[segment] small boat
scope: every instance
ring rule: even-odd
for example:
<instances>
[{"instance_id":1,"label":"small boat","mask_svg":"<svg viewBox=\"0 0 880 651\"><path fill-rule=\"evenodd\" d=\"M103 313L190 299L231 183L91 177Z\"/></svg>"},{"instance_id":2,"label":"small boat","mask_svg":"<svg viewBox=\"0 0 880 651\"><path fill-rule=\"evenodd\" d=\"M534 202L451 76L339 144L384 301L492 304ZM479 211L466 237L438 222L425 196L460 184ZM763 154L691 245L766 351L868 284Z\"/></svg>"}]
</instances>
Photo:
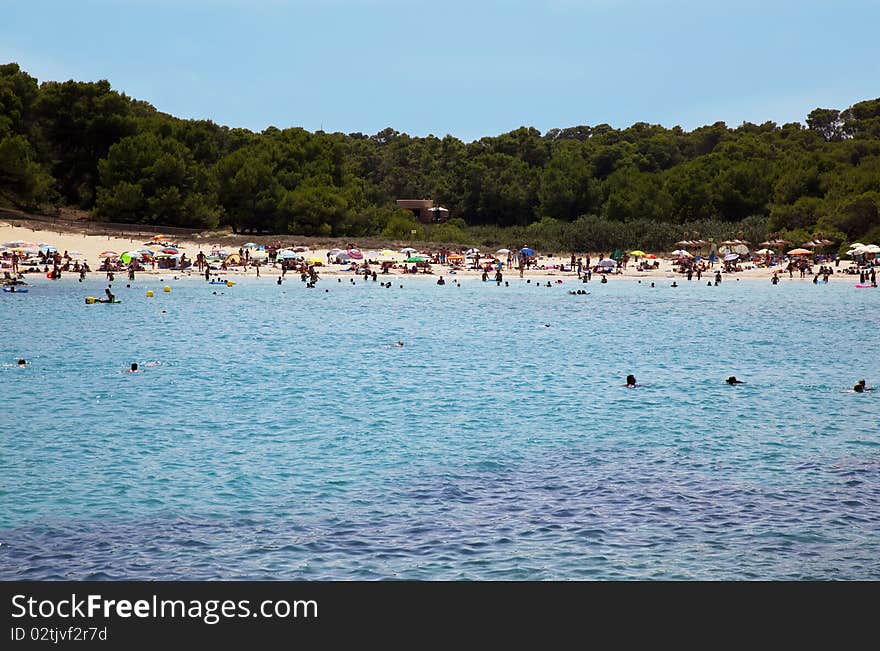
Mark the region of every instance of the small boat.
<instances>
[{"instance_id":1,"label":"small boat","mask_svg":"<svg viewBox=\"0 0 880 651\"><path fill-rule=\"evenodd\" d=\"M3 291L9 293L27 293L29 290L26 288L16 288L15 286L11 286L9 287L3 287Z\"/></svg>"}]
</instances>

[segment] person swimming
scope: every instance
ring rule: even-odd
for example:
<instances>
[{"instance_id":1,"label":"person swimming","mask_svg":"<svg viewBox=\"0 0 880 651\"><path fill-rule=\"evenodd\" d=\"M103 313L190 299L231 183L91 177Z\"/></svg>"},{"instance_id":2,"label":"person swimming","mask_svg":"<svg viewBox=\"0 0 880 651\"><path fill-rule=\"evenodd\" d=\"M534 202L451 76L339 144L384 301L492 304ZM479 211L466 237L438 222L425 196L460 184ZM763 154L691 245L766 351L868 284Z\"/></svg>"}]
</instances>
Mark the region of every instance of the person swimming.
<instances>
[{"instance_id":1,"label":"person swimming","mask_svg":"<svg viewBox=\"0 0 880 651\"><path fill-rule=\"evenodd\" d=\"M23 368L27 366L27 363L25 359L19 359L17 364L19 368Z\"/></svg>"},{"instance_id":2,"label":"person swimming","mask_svg":"<svg viewBox=\"0 0 880 651\"><path fill-rule=\"evenodd\" d=\"M627 376L626 381L626 387L629 388L634 388L638 386L636 379L634 375L631 374Z\"/></svg>"},{"instance_id":3,"label":"person swimming","mask_svg":"<svg viewBox=\"0 0 880 651\"><path fill-rule=\"evenodd\" d=\"M672 282L671 287L675 288L678 287L677 282L675 281Z\"/></svg>"},{"instance_id":4,"label":"person swimming","mask_svg":"<svg viewBox=\"0 0 880 651\"><path fill-rule=\"evenodd\" d=\"M401 341L398 341L398 342L394 344L390 344L390 347L400 348L404 347L405 344Z\"/></svg>"},{"instance_id":5,"label":"person swimming","mask_svg":"<svg viewBox=\"0 0 880 651\"><path fill-rule=\"evenodd\" d=\"M442 276L437 280L437 285L445 285L445 281Z\"/></svg>"},{"instance_id":6,"label":"person swimming","mask_svg":"<svg viewBox=\"0 0 880 651\"><path fill-rule=\"evenodd\" d=\"M861 379L853 386L853 391L857 393L862 393L866 391L870 391L874 388L866 386L866 379Z\"/></svg>"},{"instance_id":7,"label":"person swimming","mask_svg":"<svg viewBox=\"0 0 880 651\"><path fill-rule=\"evenodd\" d=\"M107 294L107 299L104 301L101 302L113 303L115 299L115 295L111 292L109 285L105 290L106 296Z\"/></svg>"},{"instance_id":8,"label":"person swimming","mask_svg":"<svg viewBox=\"0 0 880 651\"><path fill-rule=\"evenodd\" d=\"M137 363L131 363L130 368L128 372L131 373L135 373L139 372Z\"/></svg>"},{"instance_id":9,"label":"person swimming","mask_svg":"<svg viewBox=\"0 0 880 651\"><path fill-rule=\"evenodd\" d=\"M744 382L739 380L734 376L731 376L726 379L726 383L729 385L744 384Z\"/></svg>"}]
</instances>

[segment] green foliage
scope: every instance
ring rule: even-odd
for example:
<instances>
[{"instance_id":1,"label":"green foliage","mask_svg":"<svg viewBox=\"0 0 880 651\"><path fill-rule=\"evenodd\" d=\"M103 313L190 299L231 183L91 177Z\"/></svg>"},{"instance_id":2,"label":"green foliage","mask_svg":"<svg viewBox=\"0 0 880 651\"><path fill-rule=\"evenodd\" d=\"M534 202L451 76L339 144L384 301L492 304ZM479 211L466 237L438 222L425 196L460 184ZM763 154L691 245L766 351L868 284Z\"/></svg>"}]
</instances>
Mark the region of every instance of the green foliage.
<instances>
[{"instance_id":1,"label":"green foliage","mask_svg":"<svg viewBox=\"0 0 880 651\"><path fill-rule=\"evenodd\" d=\"M604 124L552 129L543 135L529 126L466 144L451 136L412 137L388 127L375 135L328 133L270 127L261 133L217 125L206 120L181 120L113 90L108 82L38 82L14 64L0 65L0 202L31 207L50 201L89 208L98 219L197 227L229 226L237 230L348 237L376 236L413 241L428 239L454 244L532 246L557 249L667 248L679 239L740 237L755 242L788 233L793 241L821 236L836 241L872 238L880 225L880 99L861 101L846 109L818 108L809 113L804 124L745 123L733 129L721 122L688 131L640 122L621 130ZM419 224L393 203L400 198L431 198L456 218L445 224Z\"/></svg>"}]
</instances>

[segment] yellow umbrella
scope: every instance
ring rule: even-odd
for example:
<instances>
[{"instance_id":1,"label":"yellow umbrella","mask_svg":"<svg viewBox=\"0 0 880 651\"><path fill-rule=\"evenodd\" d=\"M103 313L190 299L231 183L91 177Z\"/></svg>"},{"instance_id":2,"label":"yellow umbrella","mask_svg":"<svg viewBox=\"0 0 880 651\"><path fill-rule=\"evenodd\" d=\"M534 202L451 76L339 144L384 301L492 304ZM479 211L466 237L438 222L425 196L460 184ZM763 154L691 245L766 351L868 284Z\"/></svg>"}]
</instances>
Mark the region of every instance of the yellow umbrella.
<instances>
[{"instance_id":1,"label":"yellow umbrella","mask_svg":"<svg viewBox=\"0 0 880 651\"><path fill-rule=\"evenodd\" d=\"M321 258L313 257L308 259L308 262L314 264L323 264L324 260Z\"/></svg>"},{"instance_id":2,"label":"yellow umbrella","mask_svg":"<svg viewBox=\"0 0 880 651\"><path fill-rule=\"evenodd\" d=\"M634 257L643 257L647 254L643 251L639 250L637 250L629 252L630 255Z\"/></svg>"}]
</instances>

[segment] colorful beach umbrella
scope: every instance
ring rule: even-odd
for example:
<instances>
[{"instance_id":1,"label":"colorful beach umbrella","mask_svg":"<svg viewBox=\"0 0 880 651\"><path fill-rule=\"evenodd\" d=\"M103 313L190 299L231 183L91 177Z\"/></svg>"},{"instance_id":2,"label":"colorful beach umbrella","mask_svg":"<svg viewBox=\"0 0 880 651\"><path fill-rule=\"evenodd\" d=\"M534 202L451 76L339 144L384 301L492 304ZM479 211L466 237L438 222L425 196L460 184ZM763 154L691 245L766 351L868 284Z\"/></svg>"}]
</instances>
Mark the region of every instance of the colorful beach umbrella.
<instances>
[{"instance_id":1,"label":"colorful beach umbrella","mask_svg":"<svg viewBox=\"0 0 880 651\"><path fill-rule=\"evenodd\" d=\"M647 254L644 251L640 250L633 250L635 251L630 251L629 254L630 255L634 257L643 257Z\"/></svg>"},{"instance_id":2,"label":"colorful beach umbrella","mask_svg":"<svg viewBox=\"0 0 880 651\"><path fill-rule=\"evenodd\" d=\"M348 250L347 253L350 258L357 260L363 259L363 254L359 249L354 248Z\"/></svg>"},{"instance_id":3,"label":"colorful beach umbrella","mask_svg":"<svg viewBox=\"0 0 880 651\"><path fill-rule=\"evenodd\" d=\"M411 256L405 260L405 262L410 263L422 263L426 261L426 259L422 256Z\"/></svg>"},{"instance_id":4,"label":"colorful beach umbrella","mask_svg":"<svg viewBox=\"0 0 880 651\"><path fill-rule=\"evenodd\" d=\"M813 252L803 248L797 248L791 250L786 253L789 255L796 255L794 256L803 255L809 255Z\"/></svg>"},{"instance_id":5,"label":"colorful beach umbrella","mask_svg":"<svg viewBox=\"0 0 880 651\"><path fill-rule=\"evenodd\" d=\"M118 253L114 251L110 250L106 250L99 253L99 256L103 258L106 257L113 257L118 255Z\"/></svg>"},{"instance_id":6,"label":"colorful beach umbrella","mask_svg":"<svg viewBox=\"0 0 880 651\"><path fill-rule=\"evenodd\" d=\"M723 260L726 262L736 261L739 257L739 255L735 253L731 253L729 254L724 256Z\"/></svg>"},{"instance_id":7,"label":"colorful beach umbrella","mask_svg":"<svg viewBox=\"0 0 880 651\"><path fill-rule=\"evenodd\" d=\"M179 252L177 248L173 247L166 247L161 250L162 253L169 254L176 254Z\"/></svg>"},{"instance_id":8,"label":"colorful beach umbrella","mask_svg":"<svg viewBox=\"0 0 880 651\"><path fill-rule=\"evenodd\" d=\"M520 249L520 252L526 255L530 256L534 256L535 254L534 250L528 247L524 247Z\"/></svg>"}]
</instances>

